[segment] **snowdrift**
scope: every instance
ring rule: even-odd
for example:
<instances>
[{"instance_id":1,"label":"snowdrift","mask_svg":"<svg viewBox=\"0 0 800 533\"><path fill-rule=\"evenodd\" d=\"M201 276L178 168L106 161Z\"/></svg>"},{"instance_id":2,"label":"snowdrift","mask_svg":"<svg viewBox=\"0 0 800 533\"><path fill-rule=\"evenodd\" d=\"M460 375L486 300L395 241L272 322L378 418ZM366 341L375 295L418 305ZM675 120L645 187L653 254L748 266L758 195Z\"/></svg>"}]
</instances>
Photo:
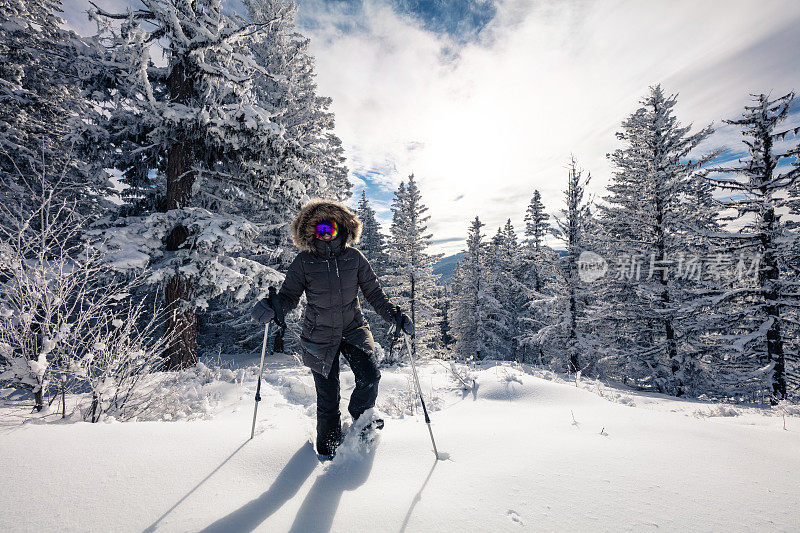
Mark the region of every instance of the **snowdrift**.
<instances>
[{"instance_id":1,"label":"snowdrift","mask_svg":"<svg viewBox=\"0 0 800 533\"><path fill-rule=\"evenodd\" d=\"M450 459L435 461L425 423L413 402L410 367L383 368L378 408L386 415L387 423L373 447L346 446L332 463L320 464L312 447L315 408L313 381L307 370L279 357L266 371L255 439L248 441L255 380L253 365L215 379L189 379L184 393L199 416L169 408L164 417L135 422L20 424L21 406L6 398L0 411L3 483L0 487L0 531L365 531L672 530L794 530L800 521L796 487L800 466L800 420L796 411L710 404L625 391L593 381L566 382L548 373L508 363L486 363L473 368L456 368L472 387L466 391L447 365L433 360L420 365L420 378L438 446ZM352 373L343 368L342 413L353 385Z\"/></svg>"}]
</instances>

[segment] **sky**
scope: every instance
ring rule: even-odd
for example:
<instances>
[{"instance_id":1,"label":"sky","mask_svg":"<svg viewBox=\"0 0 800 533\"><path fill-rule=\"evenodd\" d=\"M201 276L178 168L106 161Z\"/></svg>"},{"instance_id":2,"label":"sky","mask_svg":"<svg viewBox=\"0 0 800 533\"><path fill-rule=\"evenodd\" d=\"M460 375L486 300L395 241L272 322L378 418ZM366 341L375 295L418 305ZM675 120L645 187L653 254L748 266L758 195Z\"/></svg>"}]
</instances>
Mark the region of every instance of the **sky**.
<instances>
[{"instance_id":1,"label":"sky","mask_svg":"<svg viewBox=\"0 0 800 533\"><path fill-rule=\"evenodd\" d=\"M792 0L668 0L539 0L298 0L297 28L311 39L311 51L315 58L319 93L333 98L337 135L343 140L353 188L352 206L365 189L387 231L393 190L413 172L420 186L434 240L431 252L451 254L462 250L470 221L479 215L488 238L509 218L520 234L524 228L524 213L535 188L540 191L549 214L556 215L562 207L570 155L592 176L590 191L599 201L614 170L605 155L621 145L614 135L652 85L661 84L667 94L679 94L675 112L682 124L693 124L692 132L712 123L718 130L699 150L728 147L728 158L742 155L741 133L721 120L738 118L752 93L766 93L776 97L800 88L797 54L800 49L800 1ZM85 15L87 0L63 0L66 23L84 35L92 32ZM106 0L97 3L108 9L137 5L136 0ZM786 125L800 125L799 104Z\"/></svg>"}]
</instances>

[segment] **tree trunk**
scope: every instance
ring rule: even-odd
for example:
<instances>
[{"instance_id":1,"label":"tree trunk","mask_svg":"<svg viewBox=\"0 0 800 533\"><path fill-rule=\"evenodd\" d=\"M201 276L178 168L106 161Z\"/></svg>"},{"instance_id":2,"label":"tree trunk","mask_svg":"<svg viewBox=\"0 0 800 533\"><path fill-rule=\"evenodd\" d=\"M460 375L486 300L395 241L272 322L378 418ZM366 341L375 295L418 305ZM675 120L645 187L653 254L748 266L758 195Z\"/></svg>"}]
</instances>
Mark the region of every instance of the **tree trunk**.
<instances>
[{"instance_id":1,"label":"tree trunk","mask_svg":"<svg viewBox=\"0 0 800 533\"><path fill-rule=\"evenodd\" d=\"M167 365L169 369L187 368L197 363L197 315L195 310L185 304L191 298L191 283L178 276L173 276L168 282L166 288L167 313L166 322L167 331L173 336L166 350Z\"/></svg>"},{"instance_id":2,"label":"tree trunk","mask_svg":"<svg viewBox=\"0 0 800 533\"><path fill-rule=\"evenodd\" d=\"M416 356L416 337L417 327L415 310L416 306L415 293L415 278L413 273L410 280L411 282L411 298L410 303L411 319L414 324L414 335L412 338L412 353L415 358Z\"/></svg>"},{"instance_id":3,"label":"tree trunk","mask_svg":"<svg viewBox=\"0 0 800 533\"><path fill-rule=\"evenodd\" d=\"M580 368L577 337L577 297L575 287L577 275L576 276L577 265L574 263L575 259L571 255L570 262L570 276L572 280L570 285L569 308L570 317L569 320L569 334L568 338L569 356L569 365L571 373L577 373Z\"/></svg>"},{"instance_id":4,"label":"tree trunk","mask_svg":"<svg viewBox=\"0 0 800 533\"><path fill-rule=\"evenodd\" d=\"M773 209L766 209L762 216L762 223L767 229L764 235L764 247L763 266L761 270L761 285L765 301L764 312L771 322L766 337L768 362L773 364L771 387L770 404L775 405L786 397L787 387L785 372L785 356L782 338L780 308L776 303L779 299L777 285L779 274L779 270L772 237L776 220Z\"/></svg>"},{"instance_id":5,"label":"tree trunk","mask_svg":"<svg viewBox=\"0 0 800 533\"><path fill-rule=\"evenodd\" d=\"M39 389L33 393L35 403L34 408L37 412L41 412L43 409L43 390L40 386Z\"/></svg>"},{"instance_id":6,"label":"tree trunk","mask_svg":"<svg viewBox=\"0 0 800 533\"><path fill-rule=\"evenodd\" d=\"M576 375L580 368L578 349L577 332L577 285L579 281L577 260L580 246L579 223L579 179L577 170L573 159L568 189L568 258L569 298L568 348L569 352L569 370Z\"/></svg>"},{"instance_id":7,"label":"tree trunk","mask_svg":"<svg viewBox=\"0 0 800 533\"><path fill-rule=\"evenodd\" d=\"M677 346L673 321L671 314L671 301L669 292L667 268L668 263L666 240L666 232L664 227L667 208L665 202L664 181L658 176L667 171L661 166L663 155L658 147L661 146L661 135L657 124L654 124L656 138L654 158L656 162L656 173L654 197L654 205L656 221L655 232L655 251L657 260L663 262L659 267L660 272L659 281L661 285L661 301L664 314L663 324L666 343L666 355L670 365L670 371L673 383L668 386L669 393L679 396L683 394L685 386L683 372L684 362L678 358ZM658 107L657 104L654 108L654 115L658 116Z\"/></svg>"},{"instance_id":8,"label":"tree trunk","mask_svg":"<svg viewBox=\"0 0 800 533\"><path fill-rule=\"evenodd\" d=\"M765 302L764 311L771 323L767 332L767 351L768 361L773 364L770 403L774 405L786 398L787 387L785 373L785 356L781 332L781 323L778 288L777 284L779 280L779 268L775 248L776 244L775 240L778 230L778 222L773 205L766 205L761 215L763 266L760 270L759 277L760 285ZM773 181L773 170L777 164L772 155L772 136L767 132L763 132L762 139L764 146L764 155L765 167L760 186L761 197L771 202L770 192L767 185Z\"/></svg>"},{"instance_id":9,"label":"tree trunk","mask_svg":"<svg viewBox=\"0 0 800 533\"><path fill-rule=\"evenodd\" d=\"M180 275L176 275L168 280L165 295L167 313L166 328L170 341L166 350L166 361L169 369L183 368L194 365L197 360L197 319L196 310L191 306L192 288L191 282ZM191 190L195 175L192 169L192 149L183 139L179 138L174 140L169 148L167 167L167 184L165 208L167 211L187 207L191 198ZM187 75L185 63L179 61L174 66L168 79L171 101L188 104L193 90L192 79ZM167 239L167 250L174 251L185 246L188 235L185 227L179 224L172 231Z\"/></svg>"}]
</instances>

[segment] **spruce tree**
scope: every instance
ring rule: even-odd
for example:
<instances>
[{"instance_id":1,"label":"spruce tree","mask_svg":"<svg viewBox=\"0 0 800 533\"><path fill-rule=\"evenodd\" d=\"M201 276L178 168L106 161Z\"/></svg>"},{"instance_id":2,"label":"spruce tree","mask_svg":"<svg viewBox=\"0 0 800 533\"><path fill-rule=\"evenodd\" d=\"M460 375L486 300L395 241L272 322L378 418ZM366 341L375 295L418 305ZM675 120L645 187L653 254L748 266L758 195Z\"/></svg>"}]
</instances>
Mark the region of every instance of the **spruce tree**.
<instances>
[{"instance_id":1,"label":"spruce tree","mask_svg":"<svg viewBox=\"0 0 800 533\"><path fill-rule=\"evenodd\" d=\"M486 261L485 276L486 297L485 321L489 330L488 348L493 357L508 360L518 360L520 355L519 346L522 313L527 302L523 273L519 270L520 250L513 226L509 218L504 226L498 229L489 246Z\"/></svg>"},{"instance_id":2,"label":"spruce tree","mask_svg":"<svg viewBox=\"0 0 800 533\"><path fill-rule=\"evenodd\" d=\"M116 256L120 270L144 267L152 269L151 282L163 284L168 314L167 329L179 333L178 340L170 345L166 353L171 368L193 364L197 357L197 311L208 307L209 300L228 292L241 301L280 279L277 272L243 256L259 232L243 215L266 205L286 209L299 204L303 196L319 188L319 184L297 175L282 173L284 163L298 148L287 138L286 127L273 120L277 104L259 102L259 75L278 80L286 74L259 63L265 57L258 47L275 19L246 19L224 13L220 0L177 1L141 0L137 9L119 15L96 8L90 12L103 29L96 42L93 76L85 90L94 100L94 112L87 121L97 142L87 144L87 151L97 147L95 156L122 173L129 204L103 234L103 242ZM158 40L167 62L165 66L156 66L150 56L151 46Z\"/></svg>"},{"instance_id":3,"label":"spruce tree","mask_svg":"<svg viewBox=\"0 0 800 533\"><path fill-rule=\"evenodd\" d=\"M254 171L264 175L255 177L258 181L269 184L269 190L258 197L260 203L244 214L248 219L264 228L258 241L266 246L267 251L276 244L286 247L280 261L288 264L294 255L288 221L307 197L322 197L340 201L348 199L352 193L341 142L333 132L335 115L329 110L332 100L318 94L315 78L314 59L309 53L310 40L296 30L294 21L297 11L297 3L280 0L244 0L250 21L270 21L251 40L248 46L254 60L261 68L254 73L253 90L256 102L270 114L270 120L283 129L283 146L269 160L261 161Z\"/></svg>"},{"instance_id":4,"label":"spruce tree","mask_svg":"<svg viewBox=\"0 0 800 533\"><path fill-rule=\"evenodd\" d=\"M600 206L607 258L616 268L613 274L605 278L599 316L604 324L601 329L611 334L606 341L614 358L626 369L622 372L642 386L653 386L659 391L677 395L686 393L694 378L688 374L694 366L683 349L680 311L685 295L685 287L670 277L671 263L687 250L687 229L692 227L691 218L682 207L695 176L716 154L706 154L695 160L688 158L693 150L713 132L710 126L690 135L690 126L681 126L672 112L677 100L676 95L666 96L660 86L654 86L641 102L641 107L622 123L623 131L616 134L625 146L608 155L615 168L605 205Z\"/></svg>"},{"instance_id":5,"label":"spruce tree","mask_svg":"<svg viewBox=\"0 0 800 533\"><path fill-rule=\"evenodd\" d=\"M90 105L81 93L80 77L86 75L79 56L88 45L75 33L61 28L62 21L58 15L61 10L60 0L0 0L0 103L0 185L11 212L24 216L39 207L41 199L50 191L55 191L56 199L74 205L81 214L97 218L111 205L104 197L110 194L106 175L101 169L84 163L74 149L76 126L87 112ZM13 222L0 215L0 225L7 227Z\"/></svg>"},{"instance_id":6,"label":"spruce tree","mask_svg":"<svg viewBox=\"0 0 800 533\"><path fill-rule=\"evenodd\" d=\"M485 275L486 251L481 229L484 225L476 215L469 228L464 254L459 260L453 274L452 291L452 329L456 340L455 351L464 360L480 360L486 357L488 351L487 340L489 336L488 327L485 318L486 306L486 290L484 286Z\"/></svg>"},{"instance_id":7,"label":"spruce tree","mask_svg":"<svg viewBox=\"0 0 800 533\"><path fill-rule=\"evenodd\" d=\"M356 213L362 224L361 238L358 247L371 264L380 281L385 279L388 259L386 251L385 237L381 232L381 227L370 204L365 191L363 191L357 207ZM365 317L369 324L375 341L382 345L388 351L390 339L387 333L387 326L384 320L369 306L362 306Z\"/></svg>"},{"instance_id":8,"label":"spruce tree","mask_svg":"<svg viewBox=\"0 0 800 533\"><path fill-rule=\"evenodd\" d=\"M568 357L568 371L575 374L587 363L581 360L581 341L585 330L579 322L582 318L586 290L579 271L579 259L587 247L587 227L590 216L589 206L584 196L591 177L591 173L586 173L578 167L576 160L572 157L569 164L568 185L564 193L566 208L561 211L561 217L557 219L558 235L564 242L567 252L562 262L563 291L561 296L562 306L562 315L558 329L561 334L561 343Z\"/></svg>"},{"instance_id":9,"label":"spruce tree","mask_svg":"<svg viewBox=\"0 0 800 533\"><path fill-rule=\"evenodd\" d=\"M786 359L787 351L786 324L787 312L798 308L798 282L787 267L793 259L792 249L796 238L781 219L781 211L792 206L792 192L800 180L800 168L797 164L778 168L782 160L797 157L800 150L776 150L775 143L785 137L790 131L775 132L776 127L788 117L794 92L774 99L763 94L755 95L753 105L746 106L741 118L724 122L741 127L750 156L741 160L740 166L716 166L713 172L724 176L708 178L718 187L731 193L724 201L724 207L735 209L735 220L742 229L723 235L722 253L733 256L739 270L756 267L755 275L743 277L725 292L715 297L726 342L721 355L738 373L736 380L745 387L755 381L773 404L785 399L787 394ZM791 130L795 135L800 128Z\"/></svg>"},{"instance_id":10,"label":"spruce tree","mask_svg":"<svg viewBox=\"0 0 800 533\"><path fill-rule=\"evenodd\" d=\"M427 232L427 223L431 217L425 213L429 210L422 202L421 194L413 174L408 177L408 184L401 182L392 203L393 218L387 250L392 272L386 276L388 289L397 299L397 303L408 312L415 325L415 334L412 350L416 351L418 346L434 349L438 347L438 326L435 305L435 277L432 270L433 264L441 258L443 254L429 254L425 251L432 245L432 235Z\"/></svg>"},{"instance_id":11,"label":"spruce tree","mask_svg":"<svg viewBox=\"0 0 800 533\"><path fill-rule=\"evenodd\" d=\"M540 249L544 242L544 238L549 232L549 228L548 224L549 216L545 211L545 207L541 199L541 195L538 190L534 190L530 203L526 211L525 218L526 228L524 233L535 249Z\"/></svg>"},{"instance_id":12,"label":"spruce tree","mask_svg":"<svg viewBox=\"0 0 800 533\"><path fill-rule=\"evenodd\" d=\"M549 223L550 216L546 212L539 190L535 190L525 213L525 237L521 244L516 278L521 282L519 296L524 302L519 312L520 329L517 336L521 360L544 362L545 348L552 336L552 327L557 321L553 298L557 289L558 267L558 256L544 241L546 235L554 233Z\"/></svg>"},{"instance_id":13,"label":"spruce tree","mask_svg":"<svg viewBox=\"0 0 800 533\"><path fill-rule=\"evenodd\" d=\"M386 251L386 238L381 232L381 226L376 217L375 211L370 204L365 191L362 191L362 195L359 201L356 212L362 223L362 232L360 241L358 247L373 266L373 269L379 278L386 274L388 257Z\"/></svg>"}]
</instances>

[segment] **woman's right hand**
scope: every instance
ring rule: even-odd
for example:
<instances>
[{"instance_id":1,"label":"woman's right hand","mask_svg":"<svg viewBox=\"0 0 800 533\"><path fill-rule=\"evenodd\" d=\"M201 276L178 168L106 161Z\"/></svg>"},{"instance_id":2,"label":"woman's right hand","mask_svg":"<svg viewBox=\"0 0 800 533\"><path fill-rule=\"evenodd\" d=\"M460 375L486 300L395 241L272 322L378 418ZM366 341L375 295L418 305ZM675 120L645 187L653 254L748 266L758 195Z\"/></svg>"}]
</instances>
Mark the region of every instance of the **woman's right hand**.
<instances>
[{"instance_id":1,"label":"woman's right hand","mask_svg":"<svg viewBox=\"0 0 800 533\"><path fill-rule=\"evenodd\" d=\"M275 318L275 312L270 303L268 298L263 298L257 302L251 311L251 317L256 321L262 324L266 324Z\"/></svg>"}]
</instances>

